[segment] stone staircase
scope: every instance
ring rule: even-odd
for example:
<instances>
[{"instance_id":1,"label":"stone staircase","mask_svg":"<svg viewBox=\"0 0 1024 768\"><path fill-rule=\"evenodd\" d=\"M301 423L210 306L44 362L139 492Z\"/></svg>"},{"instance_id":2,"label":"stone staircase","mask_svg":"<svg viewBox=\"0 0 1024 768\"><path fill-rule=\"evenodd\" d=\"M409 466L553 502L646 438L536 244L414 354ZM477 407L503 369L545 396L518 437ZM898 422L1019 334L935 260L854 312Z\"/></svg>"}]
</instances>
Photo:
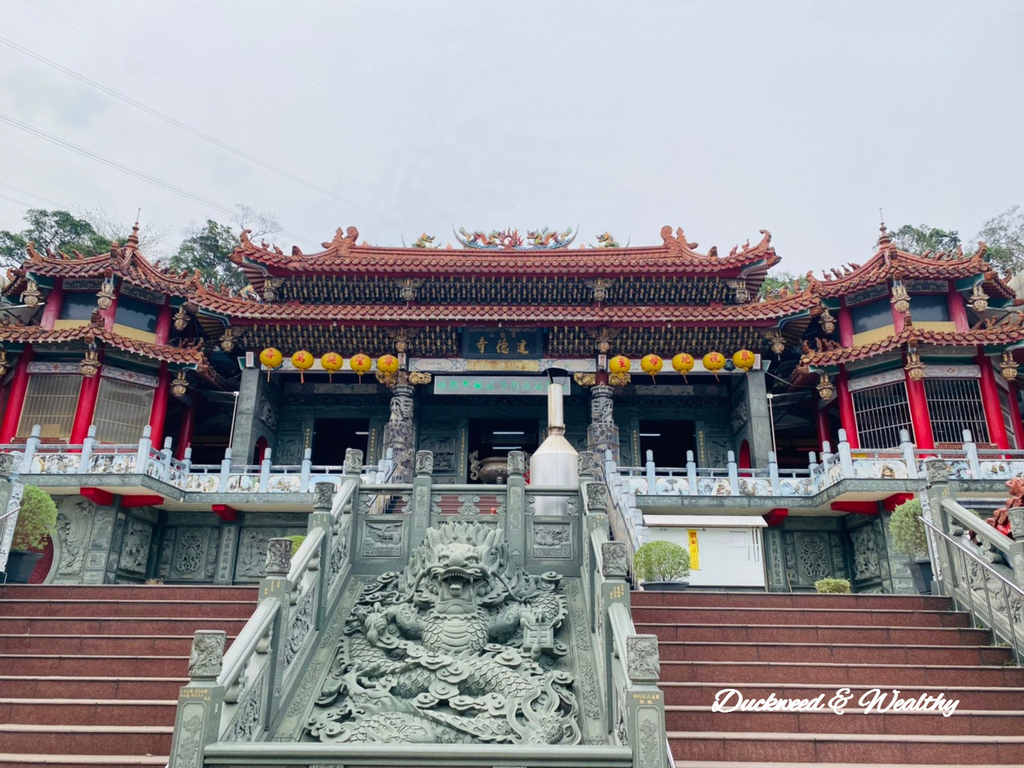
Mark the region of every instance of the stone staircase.
<instances>
[{"instance_id":1,"label":"stone staircase","mask_svg":"<svg viewBox=\"0 0 1024 768\"><path fill-rule=\"evenodd\" d=\"M677 768L722 768L726 766L841 765L1024 765L1024 669L1014 666L1010 649L992 646L989 632L970 628L969 615L952 611L949 599L924 596L634 592L632 616L638 632L658 635L668 737ZM713 712L716 693L725 688L737 689L745 700L769 698L808 699L825 693L823 712ZM926 694L961 701L949 718L937 712L865 712L859 697L877 687L891 700L894 687L902 700ZM839 717L826 704L843 686L853 695Z\"/></svg>"},{"instance_id":2,"label":"stone staircase","mask_svg":"<svg viewBox=\"0 0 1024 768\"><path fill-rule=\"evenodd\" d=\"M186 683L192 632L199 629L222 629L233 639L256 607L256 587L170 586L10 586L0 587L0 768L43 765L78 766L161 766L167 763L179 689Z\"/></svg>"}]
</instances>

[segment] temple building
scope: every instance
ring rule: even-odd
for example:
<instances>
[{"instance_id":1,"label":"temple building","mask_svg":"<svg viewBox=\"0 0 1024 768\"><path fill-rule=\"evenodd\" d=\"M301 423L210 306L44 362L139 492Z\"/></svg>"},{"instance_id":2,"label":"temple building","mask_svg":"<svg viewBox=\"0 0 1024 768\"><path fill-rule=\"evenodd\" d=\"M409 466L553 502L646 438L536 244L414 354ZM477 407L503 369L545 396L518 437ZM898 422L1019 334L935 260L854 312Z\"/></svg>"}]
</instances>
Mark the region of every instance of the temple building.
<instances>
[{"instance_id":1,"label":"temple building","mask_svg":"<svg viewBox=\"0 0 1024 768\"><path fill-rule=\"evenodd\" d=\"M232 257L250 283L235 295L147 262L134 235L100 255L29 252L5 287L0 343L3 467L60 498L60 533L47 579L62 583L162 579L171 582L256 581L269 538L306 531L296 512L307 509L314 480L340 476L348 449L362 451L364 473L396 483L412 483L416 451L432 451L434 483L456 485L502 482L509 451L534 452L546 434L548 371L564 371L566 440L609 460L640 515L742 514L765 518L765 588L805 588L815 573L852 576L863 590L898 591L889 562L857 576L857 526L873 529L872 549L884 548L884 527L870 521L916 490L918 452L962 451L966 473L988 453L1024 447L1016 376L1024 332L1013 291L978 253L909 254L896 249L883 225L874 256L765 295L761 285L779 261L769 233L721 254L666 226L657 245L623 248L607 233L592 247L576 247L572 232L463 232L458 247L435 247L428 236L407 249L366 245L352 226L311 254L254 243L245 231ZM826 558L801 577L803 543L821 534Z\"/></svg>"}]
</instances>

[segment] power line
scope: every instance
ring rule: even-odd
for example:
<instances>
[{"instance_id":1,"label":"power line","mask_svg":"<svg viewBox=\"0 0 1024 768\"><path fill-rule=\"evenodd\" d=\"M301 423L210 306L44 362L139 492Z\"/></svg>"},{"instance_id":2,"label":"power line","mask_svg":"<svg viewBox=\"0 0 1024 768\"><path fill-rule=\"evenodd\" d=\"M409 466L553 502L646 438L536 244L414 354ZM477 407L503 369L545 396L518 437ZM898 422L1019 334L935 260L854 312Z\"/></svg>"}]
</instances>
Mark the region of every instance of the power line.
<instances>
[{"instance_id":1,"label":"power line","mask_svg":"<svg viewBox=\"0 0 1024 768\"><path fill-rule=\"evenodd\" d=\"M13 191L36 199L61 209L66 209L67 206L61 203L34 193L0 181L0 186Z\"/></svg>"},{"instance_id":2,"label":"power line","mask_svg":"<svg viewBox=\"0 0 1024 768\"><path fill-rule=\"evenodd\" d=\"M249 43L340 101L353 111L357 112L412 146L420 152L451 171L466 181L476 186L509 206L524 216L530 216L513 203L505 200L496 192L481 184L479 180L466 174L456 167L447 163L436 154L360 107L352 101L276 54L273 50L247 36L191 0L186 0L187 3L231 32Z\"/></svg>"},{"instance_id":3,"label":"power line","mask_svg":"<svg viewBox=\"0 0 1024 768\"><path fill-rule=\"evenodd\" d=\"M26 209L30 209L33 208L33 205L15 197L0 193L0 198L2 198L12 202Z\"/></svg>"},{"instance_id":4,"label":"power line","mask_svg":"<svg viewBox=\"0 0 1024 768\"><path fill-rule=\"evenodd\" d=\"M32 58L138 109L171 125L284 177L387 224L415 235L419 233L369 209L246 152L190 126L172 117L150 107L39 54L0 35L0 42Z\"/></svg>"},{"instance_id":5,"label":"power line","mask_svg":"<svg viewBox=\"0 0 1024 768\"><path fill-rule=\"evenodd\" d=\"M20 130L94 160L98 162L185 198L232 216L237 215L237 210L215 202L182 188L99 154L2 113L0 113L0 121ZM283 230L281 234L294 240L314 246L319 245L307 239Z\"/></svg>"}]
</instances>

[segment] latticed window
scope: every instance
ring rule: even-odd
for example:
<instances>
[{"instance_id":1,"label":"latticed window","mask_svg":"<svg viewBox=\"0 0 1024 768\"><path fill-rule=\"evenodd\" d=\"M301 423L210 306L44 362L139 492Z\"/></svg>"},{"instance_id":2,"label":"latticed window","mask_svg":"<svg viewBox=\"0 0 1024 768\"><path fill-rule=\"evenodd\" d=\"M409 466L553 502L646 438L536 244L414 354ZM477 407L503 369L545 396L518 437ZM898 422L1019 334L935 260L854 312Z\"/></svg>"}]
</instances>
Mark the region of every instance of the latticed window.
<instances>
[{"instance_id":1,"label":"latticed window","mask_svg":"<svg viewBox=\"0 0 1024 768\"><path fill-rule=\"evenodd\" d=\"M35 374L29 376L28 385L17 432L17 437L29 437L34 425L41 426L41 438L66 439L70 437L76 411L82 380L81 375Z\"/></svg>"},{"instance_id":2,"label":"latticed window","mask_svg":"<svg viewBox=\"0 0 1024 768\"><path fill-rule=\"evenodd\" d=\"M974 442L989 443L990 438L978 379L959 378L955 379L937 378L927 378L923 381L934 440L936 444L947 443L958 444L962 442L964 429L970 430Z\"/></svg>"},{"instance_id":3,"label":"latticed window","mask_svg":"<svg viewBox=\"0 0 1024 768\"><path fill-rule=\"evenodd\" d=\"M914 441L914 434L907 397L906 385L904 381L895 382L852 392L857 431L860 447L867 449L877 449L896 448L900 443L900 430L906 429Z\"/></svg>"},{"instance_id":4,"label":"latticed window","mask_svg":"<svg viewBox=\"0 0 1024 768\"><path fill-rule=\"evenodd\" d=\"M103 378L100 383L93 422L96 427L96 439L102 443L125 444L136 443L141 438L143 429L149 422L152 406L154 390L146 386L110 378Z\"/></svg>"}]
</instances>

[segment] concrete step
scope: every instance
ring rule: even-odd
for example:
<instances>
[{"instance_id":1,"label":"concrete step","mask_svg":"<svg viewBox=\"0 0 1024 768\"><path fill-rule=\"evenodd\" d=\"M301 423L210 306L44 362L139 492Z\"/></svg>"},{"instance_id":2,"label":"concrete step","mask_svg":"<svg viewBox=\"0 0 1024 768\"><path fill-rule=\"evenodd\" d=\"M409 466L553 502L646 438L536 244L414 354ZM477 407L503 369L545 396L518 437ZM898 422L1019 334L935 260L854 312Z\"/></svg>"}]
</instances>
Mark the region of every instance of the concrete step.
<instances>
[{"instance_id":1,"label":"concrete step","mask_svg":"<svg viewBox=\"0 0 1024 768\"><path fill-rule=\"evenodd\" d=\"M630 594L631 605L641 607L674 606L683 607L726 607L830 609L887 610L953 610L950 598L944 597L913 595L859 594L851 595L736 592L724 593L687 591L683 592L635 591Z\"/></svg>"},{"instance_id":2,"label":"concrete step","mask_svg":"<svg viewBox=\"0 0 1024 768\"><path fill-rule=\"evenodd\" d=\"M64 725L105 725L128 726L151 725L173 726L175 717L177 700L89 699L74 699L10 698L0 700L0 721L13 724Z\"/></svg>"},{"instance_id":3,"label":"concrete step","mask_svg":"<svg viewBox=\"0 0 1024 768\"><path fill-rule=\"evenodd\" d=\"M822 693L832 696L837 689L814 684L789 683L768 685L745 683L731 683L726 686L721 683L663 682L659 686L664 690L666 704L672 706L701 706L708 708L715 700L716 694L724 687L736 688L747 699L766 698L772 694L779 698L813 698ZM1024 687L941 686L937 687L916 686L908 689L901 689L901 693L909 697L915 697L923 693L934 696L942 693L944 697L961 700L961 706L973 710L1010 710L1024 708ZM868 690L874 688L889 690L892 686L876 680L875 684L863 684L850 687L851 701L856 701Z\"/></svg>"},{"instance_id":4,"label":"concrete step","mask_svg":"<svg viewBox=\"0 0 1024 768\"><path fill-rule=\"evenodd\" d=\"M729 661L798 662L953 665L957 666L980 665L1003 665L1012 662L1013 656L1009 648L988 646L890 645L732 642L671 642L659 642L659 651L662 661L706 661L710 660Z\"/></svg>"},{"instance_id":5,"label":"concrete step","mask_svg":"<svg viewBox=\"0 0 1024 768\"><path fill-rule=\"evenodd\" d=\"M968 627L970 619L968 614L942 610L896 610L809 608L773 608L680 606L640 607L632 607L633 623L745 625L772 624L867 626L893 627L897 626Z\"/></svg>"},{"instance_id":6,"label":"concrete step","mask_svg":"<svg viewBox=\"0 0 1024 768\"><path fill-rule=\"evenodd\" d=\"M41 676L25 676L2 674L0 678L0 698L12 698L147 699L177 699L180 688L188 683L188 677L86 677L53 675Z\"/></svg>"},{"instance_id":7,"label":"concrete step","mask_svg":"<svg viewBox=\"0 0 1024 768\"><path fill-rule=\"evenodd\" d=\"M959 708L948 718L937 712L865 713L864 708L846 707L840 716L829 710L818 712L713 712L707 707L673 706L666 708L666 728L671 731L697 731L732 732L884 734L1021 736L1024 710L963 710ZM834 692L825 695L825 706ZM892 689L881 689L888 694Z\"/></svg>"},{"instance_id":8,"label":"concrete step","mask_svg":"<svg viewBox=\"0 0 1024 768\"><path fill-rule=\"evenodd\" d=\"M158 603L145 600L90 599L52 600L5 598L0 601L0 616L41 617L57 616L62 617L151 618L155 615L161 618L229 618L247 619L254 611L255 603L251 601L231 601L163 600Z\"/></svg>"},{"instance_id":9,"label":"concrete step","mask_svg":"<svg viewBox=\"0 0 1024 768\"><path fill-rule=\"evenodd\" d=\"M0 654L0 667L5 673L25 676L46 674L89 677L106 676L136 677L141 676L171 676L187 674L188 666L188 656L125 656L71 655L20 655Z\"/></svg>"},{"instance_id":10,"label":"concrete step","mask_svg":"<svg viewBox=\"0 0 1024 768\"><path fill-rule=\"evenodd\" d=\"M0 650L12 654L52 654L83 655L87 654L127 656L131 655L188 656L191 650L192 637L167 635L128 637L121 637L110 635L0 635Z\"/></svg>"},{"instance_id":11,"label":"concrete step","mask_svg":"<svg viewBox=\"0 0 1024 768\"><path fill-rule=\"evenodd\" d=\"M197 629L221 629L237 636L247 619L186 618L66 617L0 616L0 634L41 634L48 635L59 634L132 636L149 635L190 635Z\"/></svg>"},{"instance_id":12,"label":"concrete step","mask_svg":"<svg viewBox=\"0 0 1024 768\"><path fill-rule=\"evenodd\" d=\"M784 684L789 683L815 684L828 688L874 684L882 680L887 687L909 688L916 686L971 686L994 687L999 686L1024 687L1024 667L897 665L869 664L825 664L782 662L770 664L761 662L705 661L688 661L662 664L662 679L666 682L697 682L720 683L723 688L735 683Z\"/></svg>"},{"instance_id":13,"label":"concrete step","mask_svg":"<svg viewBox=\"0 0 1024 768\"><path fill-rule=\"evenodd\" d=\"M830 644L839 643L933 645L962 645L977 646L991 644L991 635L987 630L959 627L898 627L842 625L825 626L785 624L732 625L725 627L714 624L703 624L652 622L635 622L637 632L655 634L663 641L678 641L820 643Z\"/></svg>"},{"instance_id":14,"label":"concrete step","mask_svg":"<svg viewBox=\"0 0 1024 768\"><path fill-rule=\"evenodd\" d=\"M8 584L0 586L0 598L47 600L74 599L81 600L144 600L152 603L167 600L189 600L206 601L219 600L256 602L258 598L258 588L254 586L172 585L34 585Z\"/></svg>"},{"instance_id":15,"label":"concrete step","mask_svg":"<svg viewBox=\"0 0 1024 768\"><path fill-rule=\"evenodd\" d=\"M848 762L873 764L996 765L1024 765L1024 736L1005 736L903 735L896 739L890 734L770 733L751 732L743 733L699 731L688 732L670 731L668 737L672 754L680 761L718 761L733 765L771 761L821 765Z\"/></svg>"},{"instance_id":16,"label":"concrete step","mask_svg":"<svg viewBox=\"0 0 1024 768\"><path fill-rule=\"evenodd\" d=\"M27 744L37 744L52 754L143 755L169 754L173 726L120 726L0 724L0 752L9 753L24 749Z\"/></svg>"}]
</instances>

